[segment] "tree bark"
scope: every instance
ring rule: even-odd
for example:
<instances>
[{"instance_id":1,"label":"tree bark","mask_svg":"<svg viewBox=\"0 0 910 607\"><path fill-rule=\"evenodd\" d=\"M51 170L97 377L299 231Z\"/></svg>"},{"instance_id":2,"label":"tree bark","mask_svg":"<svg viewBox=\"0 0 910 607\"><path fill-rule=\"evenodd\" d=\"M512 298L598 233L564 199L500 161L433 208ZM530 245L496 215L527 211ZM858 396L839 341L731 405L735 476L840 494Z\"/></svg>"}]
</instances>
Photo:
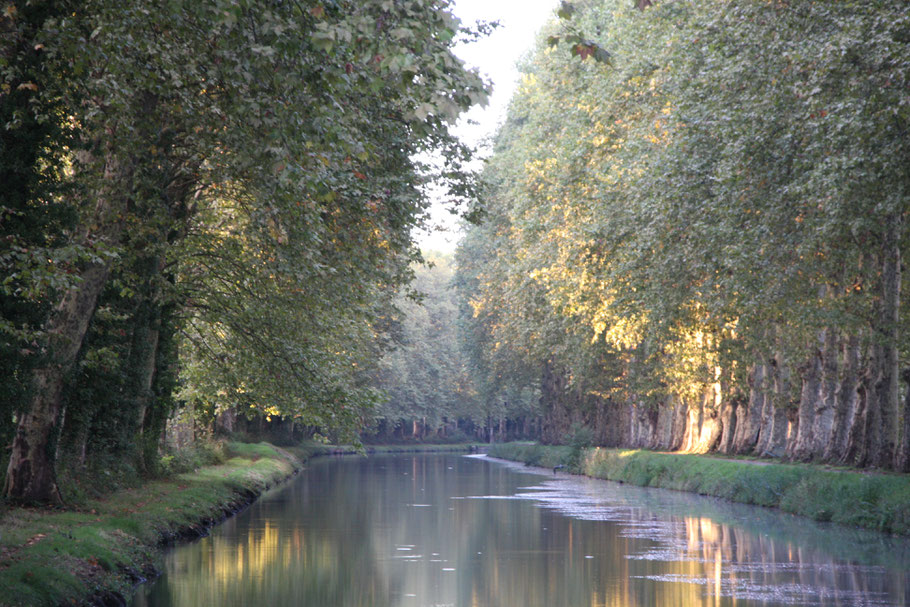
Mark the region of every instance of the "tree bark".
<instances>
[{"instance_id":1,"label":"tree bark","mask_svg":"<svg viewBox=\"0 0 910 607\"><path fill-rule=\"evenodd\" d=\"M900 249L901 215L896 213L887 216L883 246L882 287L882 307L881 330L882 348L881 371L876 396L880 402L881 432L881 446L879 456L873 463L876 467L892 467L897 463L899 391L900 380L898 342L899 337L901 274L901 253Z\"/></svg>"},{"instance_id":2,"label":"tree bark","mask_svg":"<svg viewBox=\"0 0 910 607\"><path fill-rule=\"evenodd\" d=\"M736 412L745 408L741 406L728 401L721 404L720 420L722 431L718 449L722 453L729 453L733 452L733 439L738 423Z\"/></svg>"},{"instance_id":3,"label":"tree bark","mask_svg":"<svg viewBox=\"0 0 910 607\"><path fill-rule=\"evenodd\" d=\"M843 464L850 465L862 465L866 457L867 440L866 436L867 416L867 393L865 381L857 381L855 403L852 421L846 434L844 448L838 461Z\"/></svg>"},{"instance_id":4,"label":"tree bark","mask_svg":"<svg viewBox=\"0 0 910 607\"><path fill-rule=\"evenodd\" d=\"M902 375L903 380L907 386L907 391L903 403L903 411L901 412L903 417L902 432L895 464L895 469L901 472L910 472L910 368L904 368Z\"/></svg>"},{"instance_id":5,"label":"tree bark","mask_svg":"<svg viewBox=\"0 0 910 607\"><path fill-rule=\"evenodd\" d=\"M810 357L802 371L801 376L802 385L798 410L798 429L795 442L790 455L792 459L800 461L810 461L813 457L813 432L815 424L815 411L819 406L821 390L822 357L817 348L813 348Z\"/></svg>"},{"instance_id":6,"label":"tree bark","mask_svg":"<svg viewBox=\"0 0 910 607\"><path fill-rule=\"evenodd\" d=\"M824 343L821 358L821 381L819 397L816 403L814 414L811 449L813 459L824 458L827 447L831 441L833 430L834 412L836 405L839 372L838 363L838 356L840 345L837 330L829 327L824 333Z\"/></svg>"},{"instance_id":7,"label":"tree bark","mask_svg":"<svg viewBox=\"0 0 910 607\"><path fill-rule=\"evenodd\" d=\"M861 381L861 393L865 402L864 413L864 434L862 444L862 455L857 457L856 465L862 467L870 466L877 467L882 460L882 423L880 389L882 382L882 345L874 344L870 348L872 353L867 363L868 365Z\"/></svg>"},{"instance_id":8,"label":"tree bark","mask_svg":"<svg viewBox=\"0 0 910 607\"><path fill-rule=\"evenodd\" d=\"M789 423L787 416L787 412L790 396L790 371L786 364L778 357L774 369L774 398L766 398L766 410L768 417L767 440L762 446L761 457L781 457L786 452ZM766 432L764 427L762 433Z\"/></svg>"},{"instance_id":9,"label":"tree bark","mask_svg":"<svg viewBox=\"0 0 910 607\"><path fill-rule=\"evenodd\" d=\"M76 361L100 295L109 276L111 264L110 257L101 257L99 261L87 263L80 273L80 282L64 294L45 325L46 335L46 362L34 370L31 380L32 392L28 410L20 415L7 469L4 493L12 502L27 503L60 504L62 500L56 481L52 439L62 408L62 394L66 377ZM87 222L89 227L76 239L89 247L100 240L114 246L120 242L122 222L118 212L125 197L125 173L115 154L107 152L102 173L102 183L92 217ZM86 154L83 159L87 165L93 160Z\"/></svg>"},{"instance_id":10,"label":"tree bark","mask_svg":"<svg viewBox=\"0 0 910 607\"><path fill-rule=\"evenodd\" d=\"M81 274L82 281L64 295L47 326L49 335L48 350L49 363L35 370L32 378L33 394L29 410L22 414L18 422L7 471L4 493L10 500L20 503L62 504L62 499L57 485L51 441L62 407L62 393L66 376L75 362L99 296L109 275L109 263L90 264Z\"/></svg>"},{"instance_id":11,"label":"tree bark","mask_svg":"<svg viewBox=\"0 0 910 607\"><path fill-rule=\"evenodd\" d=\"M737 417L737 425L733 447L734 453L747 453L753 450L757 442L761 426L762 408L765 400L764 389L765 379L767 375L767 365L759 363L754 365L750 377L750 388L748 401L739 407L740 413Z\"/></svg>"},{"instance_id":12,"label":"tree bark","mask_svg":"<svg viewBox=\"0 0 910 607\"><path fill-rule=\"evenodd\" d=\"M841 460L847 448L847 440L856 421L857 395L857 374L860 356L860 341L859 336L854 334L850 336L843 346L843 353L842 374L839 379L835 393L832 424L833 432L824 452L825 461L837 462Z\"/></svg>"}]
</instances>

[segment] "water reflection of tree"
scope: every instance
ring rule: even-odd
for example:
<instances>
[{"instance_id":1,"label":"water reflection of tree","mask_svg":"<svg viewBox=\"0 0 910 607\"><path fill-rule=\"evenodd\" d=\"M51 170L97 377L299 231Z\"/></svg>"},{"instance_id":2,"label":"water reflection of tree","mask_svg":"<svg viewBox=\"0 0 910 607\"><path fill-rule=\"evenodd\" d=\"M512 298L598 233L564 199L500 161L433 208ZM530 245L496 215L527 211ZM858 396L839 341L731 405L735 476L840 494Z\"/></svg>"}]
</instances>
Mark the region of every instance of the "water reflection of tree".
<instances>
[{"instance_id":1,"label":"water reflection of tree","mask_svg":"<svg viewBox=\"0 0 910 607\"><path fill-rule=\"evenodd\" d=\"M677 605L684 606L804 604L808 605L903 604L908 595L907 543L817 525L764 510L735 507L678 494L563 481L548 502L546 489L534 492L537 499L481 499L485 496L513 496L521 485L550 483L552 478L522 476L504 467L466 458L424 456L321 463L313 466L293 488L256 504L252 516L233 519L222 533L192 548L202 553L171 566L185 581L171 587L168 600L156 604L280 605L292 600L308 605L357 606L448 604L492 607ZM601 516L602 521L579 520L559 512L560 508ZM858 558L843 558L852 546ZM482 498L452 500L451 496ZM877 545L887 554L874 554Z\"/></svg>"},{"instance_id":2,"label":"water reflection of tree","mask_svg":"<svg viewBox=\"0 0 910 607\"><path fill-rule=\"evenodd\" d=\"M350 479L345 479L343 470L339 477L328 483L329 468L315 470L298 485L254 506L248 514L229 521L213 535L168 562L168 578L180 582L167 585L168 598L154 597L157 605L284 605L293 597L312 605L392 605L387 580L379 572L371 543L372 535L366 531L372 523L370 509L346 500ZM334 503L342 507L325 507Z\"/></svg>"}]
</instances>

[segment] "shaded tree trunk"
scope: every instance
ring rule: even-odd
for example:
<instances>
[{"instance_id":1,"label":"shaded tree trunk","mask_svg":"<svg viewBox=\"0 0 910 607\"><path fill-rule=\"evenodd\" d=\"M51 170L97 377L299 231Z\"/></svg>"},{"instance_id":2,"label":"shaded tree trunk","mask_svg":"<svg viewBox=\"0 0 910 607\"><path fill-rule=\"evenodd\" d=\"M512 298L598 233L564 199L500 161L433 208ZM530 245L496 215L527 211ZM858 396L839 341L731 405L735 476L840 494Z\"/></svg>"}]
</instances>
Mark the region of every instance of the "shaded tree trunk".
<instances>
[{"instance_id":1,"label":"shaded tree trunk","mask_svg":"<svg viewBox=\"0 0 910 607\"><path fill-rule=\"evenodd\" d=\"M865 402L862 447L862 455L857 457L856 465L861 467L872 466L878 466L882 459L882 423L880 389L882 382L882 345L874 344L870 347L871 355L868 360L866 370L861 381L861 394Z\"/></svg>"},{"instance_id":2,"label":"shaded tree trunk","mask_svg":"<svg viewBox=\"0 0 910 607\"><path fill-rule=\"evenodd\" d=\"M876 396L880 403L879 407L881 422L881 445L879 455L871 462L878 467L893 467L896 462L898 438L899 381L900 383L898 343L900 315L901 265L900 237L901 231L901 214L894 213L887 217L883 246L882 283L882 314L880 331L882 342L881 373L877 387Z\"/></svg>"},{"instance_id":3,"label":"shaded tree trunk","mask_svg":"<svg viewBox=\"0 0 910 607\"><path fill-rule=\"evenodd\" d=\"M870 372L868 368L857 378L856 399L853 420L848 433L845 448L839 462L848 465L861 466L865 465L868 459L868 453L872 440L870 436L871 432L869 427L871 422L874 418L874 414L870 414ZM864 360L868 365L868 357L860 357L860 366ZM875 347L871 346L869 350L874 358Z\"/></svg>"},{"instance_id":4,"label":"shaded tree trunk","mask_svg":"<svg viewBox=\"0 0 910 607\"><path fill-rule=\"evenodd\" d=\"M860 340L858 335L851 335L843 346L843 371L838 382L834 397L834 406L832 424L833 432L824 452L824 460L829 461L841 461L847 449L848 438L857 420L857 377L860 355Z\"/></svg>"},{"instance_id":5,"label":"shaded tree trunk","mask_svg":"<svg viewBox=\"0 0 910 607\"><path fill-rule=\"evenodd\" d=\"M808 461L813 458L813 433L815 422L815 411L819 406L821 391L822 359L821 352L813 348L811 355L800 375L802 384L798 409L798 425L796 437L789 454L792 460Z\"/></svg>"},{"instance_id":6,"label":"shaded tree trunk","mask_svg":"<svg viewBox=\"0 0 910 607\"><path fill-rule=\"evenodd\" d=\"M765 399L764 386L767 373L767 365L759 363L754 365L749 378L749 385L750 389L748 401L739 405L738 410L736 431L734 435L733 453L747 453L752 451L757 443L761 427L762 411Z\"/></svg>"},{"instance_id":7,"label":"shaded tree trunk","mask_svg":"<svg viewBox=\"0 0 910 607\"><path fill-rule=\"evenodd\" d=\"M54 312L47 326L50 337L48 341L48 363L35 370L32 379L33 394L29 410L20 416L8 464L4 494L13 502L61 504L62 500L57 484L51 442L62 408L62 393L66 376L72 368L80 349L100 294L109 275L109 263L90 264L81 274L82 282L66 293Z\"/></svg>"},{"instance_id":8,"label":"shaded tree trunk","mask_svg":"<svg viewBox=\"0 0 910 607\"><path fill-rule=\"evenodd\" d=\"M736 411L744 409L742 406L728 401L721 404L720 420L722 431L718 449L722 453L729 453L733 452L733 440L738 422Z\"/></svg>"},{"instance_id":9,"label":"shaded tree trunk","mask_svg":"<svg viewBox=\"0 0 910 607\"><path fill-rule=\"evenodd\" d=\"M813 459L824 458L826 450L831 440L833 432L834 412L836 405L839 373L838 362L838 356L840 345L837 330L833 328L827 328L824 333L824 344L821 356L821 378L820 392L814 412L811 449Z\"/></svg>"},{"instance_id":10,"label":"shaded tree trunk","mask_svg":"<svg viewBox=\"0 0 910 607\"><path fill-rule=\"evenodd\" d=\"M903 420L901 438L895 464L895 469L902 472L910 472L910 367L903 369L902 377L907 387L907 391L903 403Z\"/></svg>"},{"instance_id":11,"label":"shaded tree trunk","mask_svg":"<svg viewBox=\"0 0 910 607\"><path fill-rule=\"evenodd\" d=\"M787 418L787 407L789 403L790 383L790 372L788 366L781 361L779 356L773 367L773 373L774 397L766 397L766 405L763 414L763 424L762 433L766 435L766 440L761 443L761 450L759 454L764 457L780 457L786 452L789 422Z\"/></svg>"}]
</instances>

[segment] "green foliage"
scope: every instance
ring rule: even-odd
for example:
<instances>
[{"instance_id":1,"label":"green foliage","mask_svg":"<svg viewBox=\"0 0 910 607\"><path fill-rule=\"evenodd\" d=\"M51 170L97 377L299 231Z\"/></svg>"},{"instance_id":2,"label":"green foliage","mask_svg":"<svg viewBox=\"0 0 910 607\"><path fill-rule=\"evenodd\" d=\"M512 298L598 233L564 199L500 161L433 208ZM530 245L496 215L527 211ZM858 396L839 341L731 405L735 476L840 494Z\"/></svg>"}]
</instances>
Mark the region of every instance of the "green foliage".
<instances>
[{"instance_id":1,"label":"green foliage","mask_svg":"<svg viewBox=\"0 0 910 607\"><path fill-rule=\"evenodd\" d=\"M371 383L375 363L386 344L395 293L412 277L411 265L421 258L410 233L424 222L428 202L425 185L434 180L450 195L453 213L473 192L473 180L466 164L472 153L448 132L461 111L485 101L487 85L451 53L461 28L445 0L306 2L268 4L181 1L164 3L92 1L12 5L0 15L0 120L3 124L0 169L5 188L0 206L0 347L4 393L0 410L0 439L11 437L13 413L28 410L32 374L51 360L67 379L66 403L51 395L54 411L67 411L59 441L70 459L126 456L144 473L154 473L157 443L169 415L180 406L211 418L228 409L280 416L351 439L380 396ZM59 306L81 292L85 304L71 310ZM439 160L433 166L417 159L432 155ZM52 324L66 313L72 321ZM53 428L58 419L39 422Z\"/></svg>"},{"instance_id":2,"label":"green foliage","mask_svg":"<svg viewBox=\"0 0 910 607\"><path fill-rule=\"evenodd\" d=\"M552 468L559 466L569 466L572 455L571 448L566 446L544 446L534 443L513 442L509 443L497 443L490 445L487 452L489 456L518 461L522 462L528 465Z\"/></svg>"},{"instance_id":3,"label":"green foliage","mask_svg":"<svg viewBox=\"0 0 910 607\"><path fill-rule=\"evenodd\" d=\"M398 344L381 358L376 385L385 391L387 400L375 410L374 415L388 428L398 428L400 434L411 434L412 421L416 419L426 435L441 429L449 434L458 419L483 420L485 416L478 403L475 385L464 356L460 350L454 320L457 310L452 282L454 272L451 257L439 254L427 254L427 264L415 267L415 278L406 291L395 300L401 319L397 334Z\"/></svg>"},{"instance_id":4,"label":"green foliage","mask_svg":"<svg viewBox=\"0 0 910 607\"><path fill-rule=\"evenodd\" d=\"M217 441L197 441L187 448L167 453L161 456L158 471L161 476L168 477L195 471L200 468L224 463L227 457L227 453L223 442ZM278 458L278 453L263 446L258 452L254 452L245 445L234 443L231 448L231 453L250 458L255 457L267 457Z\"/></svg>"},{"instance_id":5,"label":"green foliage","mask_svg":"<svg viewBox=\"0 0 910 607\"><path fill-rule=\"evenodd\" d=\"M567 466L573 472L580 472L584 452L594 444L594 437L591 429L581 424L575 423L572 427L565 439L565 444L570 448Z\"/></svg>"},{"instance_id":6,"label":"green foliage","mask_svg":"<svg viewBox=\"0 0 910 607\"><path fill-rule=\"evenodd\" d=\"M899 254L907 251L908 180L910 112L905 98L909 55L905 4L896 0L857 7L851 2L806 3L795 7L779 3L659 2L642 11L624 0L599 0L561 7L562 18L610 53L610 67L575 60L550 43L564 39L564 22L550 23L522 68L523 77L484 173L480 202L486 223L469 229L458 252L462 337L487 392L502 393L505 381L532 388L547 368L567 377L567 390L612 402L652 407L699 398L707 384L720 383L727 399L749 393L747 373L753 363L774 357L794 370L805 363L825 327L859 338L865 348L896 346L907 352L906 317L898 328L882 317L887 263L895 254L889 239L899 233Z\"/></svg>"}]
</instances>

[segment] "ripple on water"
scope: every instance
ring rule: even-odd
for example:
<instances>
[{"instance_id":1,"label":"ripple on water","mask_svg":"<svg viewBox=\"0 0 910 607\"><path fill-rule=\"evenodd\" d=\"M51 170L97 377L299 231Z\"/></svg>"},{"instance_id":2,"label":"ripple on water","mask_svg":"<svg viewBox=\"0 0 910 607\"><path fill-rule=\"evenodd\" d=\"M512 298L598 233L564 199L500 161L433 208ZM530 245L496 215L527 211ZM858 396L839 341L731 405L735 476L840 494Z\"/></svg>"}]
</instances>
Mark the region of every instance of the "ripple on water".
<instances>
[{"instance_id":1,"label":"ripple on water","mask_svg":"<svg viewBox=\"0 0 910 607\"><path fill-rule=\"evenodd\" d=\"M805 584L787 583L761 584L749 579L733 578L722 578L719 595L744 600L813 606L836 604L870 607L887 607L893 605L885 593L879 592L843 590ZM716 581L712 578L677 574L663 574L659 575L630 576L634 579L644 579L661 582L693 584L712 588ZM714 593L706 590L706 594Z\"/></svg>"}]
</instances>

